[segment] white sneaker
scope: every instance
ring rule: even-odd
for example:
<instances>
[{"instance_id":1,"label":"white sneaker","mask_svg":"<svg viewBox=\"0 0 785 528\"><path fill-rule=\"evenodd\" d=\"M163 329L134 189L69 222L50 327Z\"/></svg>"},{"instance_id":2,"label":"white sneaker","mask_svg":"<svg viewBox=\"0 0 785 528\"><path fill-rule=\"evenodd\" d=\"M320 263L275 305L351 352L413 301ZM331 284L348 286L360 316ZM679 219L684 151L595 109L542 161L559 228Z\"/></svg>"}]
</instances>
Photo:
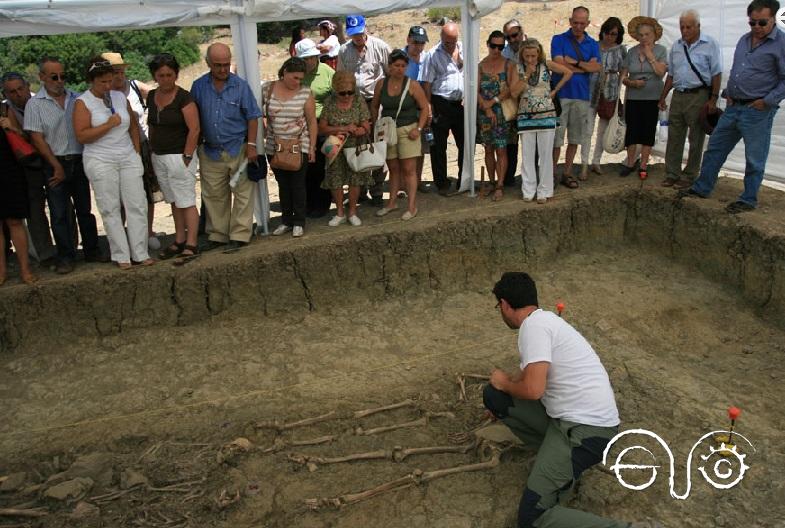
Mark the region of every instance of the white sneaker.
<instances>
[{"instance_id":1,"label":"white sneaker","mask_svg":"<svg viewBox=\"0 0 785 528\"><path fill-rule=\"evenodd\" d=\"M354 215L353 215L348 218L349 223L353 226L357 227L362 225L362 221L361 220L358 216Z\"/></svg>"},{"instance_id":2,"label":"white sneaker","mask_svg":"<svg viewBox=\"0 0 785 528\"><path fill-rule=\"evenodd\" d=\"M336 215L328 222L328 226L332 227L336 227L346 222L346 217L344 216L340 216Z\"/></svg>"},{"instance_id":3,"label":"white sneaker","mask_svg":"<svg viewBox=\"0 0 785 528\"><path fill-rule=\"evenodd\" d=\"M385 216L391 212L397 210L397 205L396 207L388 208L384 207L376 211L376 216L381 217Z\"/></svg>"},{"instance_id":4,"label":"white sneaker","mask_svg":"<svg viewBox=\"0 0 785 528\"><path fill-rule=\"evenodd\" d=\"M406 221L410 220L416 216L418 211L417 212L416 208L414 212L407 211L401 216L401 220Z\"/></svg>"},{"instance_id":5,"label":"white sneaker","mask_svg":"<svg viewBox=\"0 0 785 528\"><path fill-rule=\"evenodd\" d=\"M304 232L303 227L301 226L294 226L292 233L293 238L294 237L302 237Z\"/></svg>"},{"instance_id":6,"label":"white sneaker","mask_svg":"<svg viewBox=\"0 0 785 528\"><path fill-rule=\"evenodd\" d=\"M291 228L290 226L283 224L282 224L276 228L272 233L273 236L279 236L284 234L290 230Z\"/></svg>"},{"instance_id":7,"label":"white sneaker","mask_svg":"<svg viewBox=\"0 0 785 528\"><path fill-rule=\"evenodd\" d=\"M157 251L161 249L161 244L158 238L154 235L148 238L148 246L149 250L153 251Z\"/></svg>"}]
</instances>

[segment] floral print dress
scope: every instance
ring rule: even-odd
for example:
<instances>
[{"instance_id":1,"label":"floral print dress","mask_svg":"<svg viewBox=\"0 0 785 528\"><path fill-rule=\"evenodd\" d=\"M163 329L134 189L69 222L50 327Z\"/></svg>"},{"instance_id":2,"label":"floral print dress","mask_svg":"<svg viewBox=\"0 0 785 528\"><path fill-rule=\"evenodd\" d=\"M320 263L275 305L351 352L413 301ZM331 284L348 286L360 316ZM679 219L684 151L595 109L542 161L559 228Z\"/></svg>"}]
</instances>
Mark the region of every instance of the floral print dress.
<instances>
[{"instance_id":1,"label":"floral print dress","mask_svg":"<svg viewBox=\"0 0 785 528\"><path fill-rule=\"evenodd\" d=\"M508 142L509 128L509 124L505 119L501 104L496 102L491 108L496 118L496 124L494 125L491 119L483 112L478 110L478 115L479 139L482 144L491 146L495 148L505 148ZM499 96L502 88L502 83L507 83L506 74L506 67L507 63L505 63L505 70L497 74L489 74L481 70L479 82L480 86L480 97L486 100L490 100Z\"/></svg>"},{"instance_id":2,"label":"floral print dress","mask_svg":"<svg viewBox=\"0 0 785 528\"><path fill-rule=\"evenodd\" d=\"M323 189L332 190L341 189L344 185L355 186L373 185L374 181L370 171L362 172L353 172L349 165L342 151L325 169L325 177L321 185ZM370 113L364 100L357 93L353 99L352 106L348 109L340 109L337 105L337 98L333 93L325 101L320 119L325 119L330 126L344 126L352 124L358 125L370 119ZM343 150L357 146L357 138L349 136L344 144Z\"/></svg>"}]
</instances>

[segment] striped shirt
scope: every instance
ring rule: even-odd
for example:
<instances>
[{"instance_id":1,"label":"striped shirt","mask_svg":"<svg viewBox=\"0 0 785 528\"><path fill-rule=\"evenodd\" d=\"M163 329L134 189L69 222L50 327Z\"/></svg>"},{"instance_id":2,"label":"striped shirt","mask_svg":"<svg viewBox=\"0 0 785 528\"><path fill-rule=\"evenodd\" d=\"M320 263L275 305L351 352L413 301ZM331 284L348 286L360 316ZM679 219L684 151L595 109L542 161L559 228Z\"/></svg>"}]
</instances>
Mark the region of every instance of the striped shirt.
<instances>
[{"instance_id":1,"label":"striped shirt","mask_svg":"<svg viewBox=\"0 0 785 528\"><path fill-rule=\"evenodd\" d=\"M275 151L275 137L293 139L299 135L301 152L307 154L310 149L310 140L307 122L305 118L304 107L312 91L307 87L301 87L295 95L287 100L280 100L274 94L272 89L274 83L270 83L265 89L265 97L266 105L265 112L268 122L266 129L265 151L267 155L273 155Z\"/></svg>"},{"instance_id":2,"label":"striped shirt","mask_svg":"<svg viewBox=\"0 0 785 528\"><path fill-rule=\"evenodd\" d=\"M338 56L337 71L349 71L354 73L356 80L357 87L362 97L368 100L373 98L375 85L377 81L385 76L389 56L391 49L385 42L368 34L364 50L360 52L351 40L341 46Z\"/></svg>"},{"instance_id":3,"label":"striped shirt","mask_svg":"<svg viewBox=\"0 0 785 528\"><path fill-rule=\"evenodd\" d=\"M464 83L462 43L458 41L457 48L459 55L459 63L456 63L440 42L428 54L422 65L421 81L431 83L431 94L453 101L461 101L463 97Z\"/></svg>"},{"instance_id":4,"label":"striped shirt","mask_svg":"<svg viewBox=\"0 0 785 528\"><path fill-rule=\"evenodd\" d=\"M65 108L61 107L57 101L49 95L45 89L41 89L28 102L25 109L24 130L41 133L55 156L82 154L83 146L77 141L73 127L73 110L78 94L66 88L66 95Z\"/></svg>"}]
</instances>

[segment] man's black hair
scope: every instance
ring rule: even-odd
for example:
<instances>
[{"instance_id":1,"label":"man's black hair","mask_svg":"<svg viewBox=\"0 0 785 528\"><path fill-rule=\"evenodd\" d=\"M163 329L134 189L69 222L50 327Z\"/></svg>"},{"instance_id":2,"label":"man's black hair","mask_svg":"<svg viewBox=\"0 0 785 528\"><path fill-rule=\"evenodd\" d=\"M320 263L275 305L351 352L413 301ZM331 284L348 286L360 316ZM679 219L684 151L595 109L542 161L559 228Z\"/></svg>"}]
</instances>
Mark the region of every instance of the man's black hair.
<instances>
[{"instance_id":1,"label":"man's black hair","mask_svg":"<svg viewBox=\"0 0 785 528\"><path fill-rule=\"evenodd\" d=\"M526 272L505 272L492 290L498 301L505 300L514 310L528 306L538 306L537 288L534 281Z\"/></svg>"},{"instance_id":2,"label":"man's black hair","mask_svg":"<svg viewBox=\"0 0 785 528\"><path fill-rule=\"evenodd\" d=\"M768 8L770 11L771 16L775 16L777 12L780 8L780 3L776 0L753 0L749 5L747 9L748 18L753 12Z\"/></svg>"}]
</instances>

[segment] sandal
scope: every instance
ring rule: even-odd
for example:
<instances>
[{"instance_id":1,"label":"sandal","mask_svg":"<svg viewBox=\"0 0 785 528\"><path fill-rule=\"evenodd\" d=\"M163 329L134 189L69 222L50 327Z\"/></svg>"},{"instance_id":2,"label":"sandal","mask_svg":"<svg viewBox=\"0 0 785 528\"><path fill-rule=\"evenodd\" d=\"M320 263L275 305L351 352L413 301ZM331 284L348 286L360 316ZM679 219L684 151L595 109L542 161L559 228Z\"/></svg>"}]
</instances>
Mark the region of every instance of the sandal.
<instances>
[{"instance_id":1,"label":"sandal","mask_svg":"<svg viewBox=\"0 0 785 528\"><path fill-rule=\"evenodd\" d=\"M124 271L129 270L132 268L132 264L129 262L118 262L117 265L119 269Z\"/></svg>"},{"instance_id":2,"label":"sandal","mask_svg":"<svg viewBox=\"0 0 785 528\"><path fill-rule=\"evenodd\" d=\"M503 190L504 189L496 187L494 191L493 198L492 196L492 201L501 201L504 195Z\"/></svg>"},{"instance_id":3,"label":"sandal","mask_svg":"<svg viewBox=\"0 0 785 528\"><path fill-rule=\"evenodd\" d=\"M648 178L648 174L647 169L646 167L640 167L638 171L639 179L641 180L645 180Z\"/></svg>"},{"instance_id":4,"label":"sandal","mask_svg":"<svg viewBox=\"0 0 785 528\"><path fill-rule=\"evenodd\" d=\"M38 278L34 275L31 273L27 273L29 274L21 274L20 277L23 283L27 284L28 285L32 285L38 281Z\"/></svg>"},{"instance_id":5,"label":"sandal","mask_svg":"<svg viewBox=\"0 0 785 528\"><path fill-rule=\"evenodd\" d=\"M671 177L667 177L661 184L661 186L666 187L673 187L679 180L676 179Z\"/></svg>"},{"instance_id":6,"label":"sandal","mask_svg":"<svg viewBox=\"0 0 785 528\"><path fill-rule=\"evenodd\" d=\"M171 245L167 247L159 253L159 260L166 260L178 256L183 250L185 246L185 242L176 242Z\"/></svg>"},{"instance_id":7,"label":"sandal","mask_svg":"<svg viewBox=\"0 0 785 528\"><path fill-rule=\"evenodd\" d=\"M182 249L177 258L181 258L192 257L198 255L199 253L198 247L194 245L183 244Z\"/></svg>"},{"instance_id":8,"label":"sandal","mask_svg":"<svg viewBox=\"0 0 785 528\"><path fill-rule=\"evenodd\" d=\"M155 259L152 258L148 258L141 262L140 263L141 266L150 266L156 263Z\"/></svg>"},{"instance_id":9,"label":"sandal","mask_svg":"<svg viewBox=\"0 0 785 528\"><path fill-rule=\"evenodd\" d=\"M577 181L571 176L566 176L561 179L561 184L568 188L573 189L575 189L579 187L579 185Z\"/></svg>"}]
</instances>

